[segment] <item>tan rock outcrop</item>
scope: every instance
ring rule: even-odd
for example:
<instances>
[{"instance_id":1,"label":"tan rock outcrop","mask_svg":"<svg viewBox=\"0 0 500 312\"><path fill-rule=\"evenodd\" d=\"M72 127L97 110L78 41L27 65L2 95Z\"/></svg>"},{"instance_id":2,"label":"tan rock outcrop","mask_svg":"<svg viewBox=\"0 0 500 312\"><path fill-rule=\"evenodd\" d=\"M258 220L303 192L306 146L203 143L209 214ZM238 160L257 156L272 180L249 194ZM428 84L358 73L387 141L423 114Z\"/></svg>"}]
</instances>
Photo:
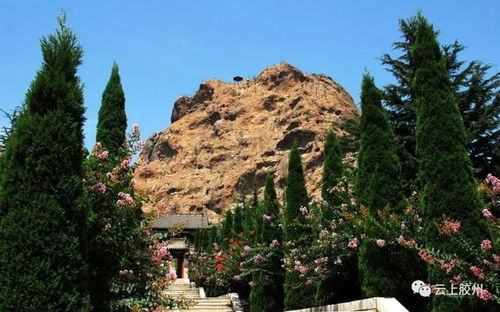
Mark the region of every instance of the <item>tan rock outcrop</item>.
<instances>
[{"instance_id":1,"label":"tan rock outcrop","mask_svg":"<svg viewBox=\"0 0 500 312\"><path fill-rule=\"evenodd\" d=\"M306 74L285 62L265 69L258 77L238 83L228 83L217 80L209 80L202 83L198 91L191 97L182 96L175 102L172 114L172 124L162 132L151 135L137 162L146 164L138 167L135 174L135 186L138 193L151 196L152 202L148 208L165 212L194 213L206 212L211 220L217 221L219 214L232 205L238 193L251 191L254 186L262 188L267 173L274 173L279 195L283 192L287 171L288 151L294 140L298 141L302 154L308 189L311 194L318 194L321 175L323 143L326 131L331 127L358 116L359 112L349 94L338 84L325 75Z\"/></svg>"}]
</instances>

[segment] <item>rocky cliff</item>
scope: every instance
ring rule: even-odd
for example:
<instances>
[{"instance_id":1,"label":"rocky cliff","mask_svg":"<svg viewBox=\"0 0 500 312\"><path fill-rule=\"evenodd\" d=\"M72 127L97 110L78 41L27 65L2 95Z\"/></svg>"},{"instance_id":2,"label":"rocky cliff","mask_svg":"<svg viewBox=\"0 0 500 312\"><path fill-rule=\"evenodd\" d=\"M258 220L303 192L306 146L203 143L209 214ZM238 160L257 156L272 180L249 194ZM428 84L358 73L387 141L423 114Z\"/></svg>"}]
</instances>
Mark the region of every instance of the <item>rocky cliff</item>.
<instances>
[{"instance_id":1,"label":"rocky cliff","mask_svg":"<svg viewBox=\"0 0 500 312\"><path fill-rule=\"evenodd\" d=\"M288 151L294 140L298 141L302 155L308 189L311 194L318 194L321 174L324 133L331 127L358 116L359 112L350 95L328 76L304 73L286 62L264 69L257 77L237 83L229 83L217 80L209 80L202 83L196 93L192 97L182 96L175 102L171 118L171 125L163 131L152 135L147 142L137 162L145 164L137 168L134 179L136 189L140 194L149 195L153 198L149 207L166 212L193 213L206 212L212 220L217 220L219 214L230 206L241 192L251 191L254 185L259 189L263 186L266 174L271 173L275 175L280 195L284 185L287 171Z\"/></svg>"}]
</instances>

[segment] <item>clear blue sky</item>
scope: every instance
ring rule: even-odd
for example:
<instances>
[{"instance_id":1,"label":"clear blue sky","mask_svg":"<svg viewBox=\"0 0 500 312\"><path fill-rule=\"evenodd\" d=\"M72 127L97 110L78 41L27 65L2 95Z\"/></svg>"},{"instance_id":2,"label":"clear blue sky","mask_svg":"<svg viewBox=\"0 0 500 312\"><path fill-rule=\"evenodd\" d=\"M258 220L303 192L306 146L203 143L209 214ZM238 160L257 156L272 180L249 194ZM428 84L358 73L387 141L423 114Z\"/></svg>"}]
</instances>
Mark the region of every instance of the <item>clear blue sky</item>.
<instances>
[{"instance_id":1,"label":"clear blue sky","mask_svg":"<svg viewBox=\"0 0 500 312\"><path fill-rule=\"evenodd\" d=\"M78 35L86 52L79 73L85 86L84 90L87 122L85 128L87 147L94 143L96 121L102 93L114 61L118 62L126 97L126 106L129 124L140 123L145 137L169 126L172 106L177 96L195 93L201 81L211 77L229 81L235 74L247 77L256 75L265 67L284 60L306 72L327 74L344 86L358 102L361 76L366 67L374 76L379 87L393 80L381 65L379 59L383 53L391 51L391 43L399 38L398 19L414 15L419 7L441 33L440 40L446 44L458 38L468 49L461 55L468 60L477 59L500 66L500 0L403 1L399 0L319 1L226 0L222 1L167 0L145 1L106 0L94 1L55 0L45 1L0 0L0 108L9 110L23 102L24 95L41 63L39 39L56 28L56 17L63 9L67 12L68 24ZM0 126L7 122L2 117Z\"/></svg>"}]
</instances>

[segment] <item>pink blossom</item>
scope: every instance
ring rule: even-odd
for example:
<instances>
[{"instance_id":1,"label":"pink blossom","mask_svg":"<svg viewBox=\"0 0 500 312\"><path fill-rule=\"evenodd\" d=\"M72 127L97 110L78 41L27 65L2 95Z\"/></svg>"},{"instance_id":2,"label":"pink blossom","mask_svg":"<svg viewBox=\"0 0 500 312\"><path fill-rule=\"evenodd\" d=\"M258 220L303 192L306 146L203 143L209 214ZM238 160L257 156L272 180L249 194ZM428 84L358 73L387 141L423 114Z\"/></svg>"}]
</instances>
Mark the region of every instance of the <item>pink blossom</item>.
<instances>
[{"instance_id":1,"label":"pink blossom","mask_svg":"<svg viewBox=\"0 0 500 312\"><path fill-rule=\"evenodd\" d=\"M128 204L133 204L134 202L134 200L131 195L127 193L119 192L118 195L121 198L117 200L116 204L119 206L124 206Z\"/></svg>"},{"instance_id":2,"label":"pink blossom","mask_svg":"<svg viewBox=\"0 0 500 312\"><path fill-rule=\"evenodd\" d=\"M418 254L422 260L430 264L434 264L435 262L435 260L432 255L431 255L424 251L419 251Z\"/></svg>"},{"instance_id":3,"label":"pink blossom","mask_svg":"<svg viewBox=\"0 0 500 312\"><path fill-rule=\"evenodd\" d=\"M278 240L276 239L275 239L270 243L270 247L273 248L278 246L279 244Z\"/></svg>"},{"instance_id":4,"label":"pink blossom","mask_svg":"<svg viewBox=\"0 0 500 312\"><path fill-rule=\"evenodd\" d=\"M319 238L323 238L328 235L328 231L323 229L324 230L321 230L319 234Z\"/></svg>"},{"instance_id":5,"label":"pink blossom","mask_svg":"<svg viewBox=\"0 0 500 312\"><path fill-rule=\"evenodd\" d=\"M484 279L484 273L482 269L475 266L471 266L470 269L475 276L479 279Z\"/></svg>"},{"instance_id":6,"label":"pink blossom","mask_svg":"<svg viewBox=\"0 0 500 312\"><path fill-rule=\"evenodd\" d=\"M483 216L488 219L492 219L493 217L492 213L487 209L483 209L482 212Z\"/></svg>"},{"instance_id":7,"label":"pink blossom","mask_svg":"<svg viewBox=\"0 0 500 312\"><path fill-rule=\"evenodd\" d=\"M254 258L255 263L257 263L257 264L261 262L262 260L262 256L259 254L257 254Z\"/></svg>"},{"instance_id":8,"label":"pink blossom","mask_svg":"<svg viewBox=\"0 0 500 312\"><path fill-rule=\"evenodd\" d=\"M129 270L125 269L126 270L121 270L119 271L119 275L124 276L129 276L133 275L134 271L133 273L133 270Z\"/></svg>"},{"instance_id":9,"label":"pink blossom","mask_svg":"<svg viewBox=\"0 0 500 312\"><path fill-rule=\"evenodd\" d=\"M268 222L272 219L272 217L268 215L264 214L263 217L263 221Z\"/></svg>"},{"instance_id":10,"label":"pink blossom","mask_svg":"<svg viewBox=\"0 0 500 312\"><path fill-rule=\"evenodd\" d=\"M328 261L328 257L321 257L323 258L319 258L314 261L315 264L318 265L319 265L327 261Z\"/></svg>"},{"instance_id":11,"label":"pink blossom","mask_svg":"<svg viewBox=\"0 0 500 312\"><path fill-rule=\"evenodd\" d=\"M481 244L481 249L486 250L490 250L492 247L492 242L490 240L486 239L487 240L483 240Z\"/></svg>"},{"instance_id":12,"label":"pink blossom","mask_svg":"<svg viewBox=\"0 0 500 312\"><path fill-rule=\"evenodd\" d=\"M306 280L305 285L309 285L308 286L313 284L313 281L311 279L307 279L309 280Z\"/></svg>"},{"instance_id":13,"label":"pink blossom","mask_svg":"<svg viewBox=\"0 0 500 312\"><path fill-rule=\"evenodd\" d=\"M97 158L101 159L105 159L108 158L109 154L109 152L107 151L103 151L97 154Z\"/></svg>"},{"instance_id":14,"label":"pink blossom","mask_svg":"<svg viewBox=\"0 0 500 312\"><path fill-rule=\"evenodd\" d=\"M239 275L235 275L234 277L233 275L233 280L238 281L242 280L241 279L241 276Z\"/></svg>"},{"instance_id":15,"label":"pink blossom","mask_svg":"<svg viewBox=\"0 0 500 312\"><path fill-rule=\"evenodd\" d=\"M451 234L458 232L461 226L461 222L459 221L445 220L442 225L441 228L442 233Z\"/></svg>"},{"instance_id":16,"label":"pink blossom","mask_svg":"<svg viewBox=\"0 0 500 312\"><path fill-rule=\"evenodd\" d=\"M250 246L247 245L243 247L244 252L248 254L252 249Z\"/></svg>"},{"instance_id":17,"label":"pink blossom","mask_svg":"<svg viewBox=\"0 0 500 312\"><path fill-rule=\"evenodd\" d=\"M381 239L377 239L376 242L377 246L381 247L385 246L386 242L385 240Z\"/></svg>"},{"instance_id":18,"label":"pink blossom","mask_svg":"<svg viewBox=\"0 0 500 312\"><path fill-rule=\"evenodd\" d=\"M134 123L132 127L132 131L135 133L139 133L140 129L139 125L136 123Z\"/></svg>"},{"instance_id":19,"label":"pink blossom","mask_svg":"<svg viewBox=\"0 0 500 312\"><path fill-rule=\"evenodd\" d=\"M348 244L348 248L355 249L358 247L357 240L355 239L353 240L351 240Z\"/></svg>"},{"instance_id":20,"label":"pink blossom","mask_svg":"<svg viewBox=\"0 0 500 312\"><path fill-rule=\"evenodd\" d=\"M307 215L308 214L308 210L305 206L301 206L300 208L300 212L304 215Z\"/></svg>"},{"instance_id":21,"label":"pink blossom","mask_svg":"<svg viewBox=\"0 0 500 312\"><path fill-rule=\"evenodd\" d=\"M476 288L475 291L476 296L481 300L482 300L486 301L491 299L491 295L489 291L485 289Z\"/></svg>"},{"instance_id":22,"label":"pink blossom","mask_svg":"<svg viewBox=\"0 0 500 312\"><path fill-rule=\"evenodd\" d=\"M101 182L97 182L93 187L92 185L92 189L98 193L99 194L104 194L106 192L106 188L107 189L105 184Z\"/></svg>"},{"instance_id":23,"label":"pink blossom","mask_svg":"<svg viewBox=\"0 0 500 312\"><path fill-rule=\"evenodd\" d=\"M131 158L127 157L129 158L126 158L121 162L120 167L124 169L127 169L129 167L131 160Z\"/></svg>"},{"instance_id":24,"label":"pink blossom","mask_svg":"<svg viewBox=\"0 0 500 312\"><path fill-rule=\"evenodd\" d=\"M175 281L177 278L176 272L172 271L170 271L167 275L167 279L170 281Z\"/></svg>"},{"instance_id":25,"label":"pink blossom","mask_svg":"<svg viewBox=\"0 0 500 312\"><path fill-rule=\"evenodd\" d=\"M107 172L106 175L107 178L111 179L113 176L112 172Z\"/></svg>"},{"instance_id":26,"label":"pink blossom","mask_svg":"<svg viewBox=\"0 0 500 312\"><path fill-rule=\"evenodd\" d=\"M107 230L111 228L111 224L110 223L106 223L104 226L104 229Z\"/></svg>"}]
</instances>

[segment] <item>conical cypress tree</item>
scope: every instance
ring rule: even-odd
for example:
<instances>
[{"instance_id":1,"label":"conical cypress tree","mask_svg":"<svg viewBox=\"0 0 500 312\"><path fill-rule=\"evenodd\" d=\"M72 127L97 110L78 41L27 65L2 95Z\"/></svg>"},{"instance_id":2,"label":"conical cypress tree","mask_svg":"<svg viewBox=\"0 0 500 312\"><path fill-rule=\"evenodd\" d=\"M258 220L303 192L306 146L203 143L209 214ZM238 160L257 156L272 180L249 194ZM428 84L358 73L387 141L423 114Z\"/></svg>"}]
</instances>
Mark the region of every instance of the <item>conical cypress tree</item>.
<instances>
[{"instance_id":1,"label":"conical cypress tree","mask_svg":"<svg viewBox=\"0 0 500 312\"><path fill-rule=\"evenodd\" d=\"M284 271L280 264L283 257L283 250L281 249L282 239L282 232L279 226L279 206L275 189L273 176L269 175L266 178L263 207L263 214L271 218L263 222L262 226L261 241L266 247L276 239L279 245L270 248L268 254L269 258L265 265L259 267L259 271L253 277L253 285L250 296L251 300L251 311L267 312L278 311L283 311L283 287Z\"/></svg>"},{"instance_id":2,"label":"conical cypress tree","mask_svg":"<svg viewBox=\"0 0 500 312\"><path fill-rule=\"evenodd\" d=\"M84 112L82 86L76 70L81 63L83 51L72 31L65 24L65 16L58 18L59 26L55 33L41 40L43 63L27 93L24 105L25 109L16 121L15 126L2 155L0 195L0 204L3 215L0 222L0 311L90 311L86 281L85 220L86 214L79 201L82 192L83 132Z\"/></svg>"},{"instance_id":3,"label":"conical cypress tree","mask_svg":"<svg viewBox=\"0 0 500 312\"><path fill-rule=\"evenodd\" d=\"M232 235L233 223L233 214L231 210L228 210L226 213L225 219L224 219L222 227L222 231L221 235L222 245L226 247L228 244L228 239L234 236Z\"/></svg>"},{"instance_id":4,"label":"conical cypress tree","mask_svg":"<svg viewBox=\"0 0 500 312\"><path fill-rule=\"evenodd\" d=\"M243 232L243 216L242 207L239 205L237 205L235 209L233 221L233 227L232 232L233 230L234 235L238 235Z\"/></svg>"},{"instance_id":5,"label":"conical cypress tree","mask_svg":"<svg viewBox=\"0 0 500 312\"><path fill-rule=\"evenodd\" d=\"M311 230L304 215L301 211L301 208L308 208L308 198L302 164L297 143L295 141L290 152L285 198L286 196L286 204L284 212L284 237L287 242L293 244L287 248L296 248L300 250L306 250L310 242ZM314 290L312 286L306 285L304 280L300 278L298 271L294 270L285 272L284 290L285 294L284 304L286 310L292 310L312 306L314 295Z\"/></svg>"},{"instance_id":6,"label":"conical cypress tree","mask_svg":"<svg viewBox=\"0 0 500 312\"><path fill-rule=\"evenodd\" d=\"M420 164L419 177L423 185L422 204L422 211L424 218L424 229L427 247L437 249L463 257L468 257L467 252L458 247L454 241L438 231L436 224L443 223L443 216L461 222L460 233L474 245L478 246L481 240L490 237L480 216L482 205L474 182L471 163L466 150L467 140L463 124L443 58L432 26L427 21L418 26L416 42L413 52L414 56L422 66L416 70L414 84L416 95L417 119L416 133L417 153ZM476 311L475 299L468 296L433 296L433 311ZM448 280L440 269L430 269L428 283L444 283Z\"/></svg>"},{"instance_id":7,"label":"conical cypress tree","mask_svg":"<svg viewBox=\"0 0 500 312\"><path fill-rule=\"evenodd\" d=\"M288 173L285 196L286 206L284 212L284 221L285 229L284 227L285 240L289 241L293 241L299 238L304 232L301 225L306 224L304 214L300 210L300 208L308 208L308 196L305 184L305 179L297 142L294 143L290 152L288 169Z\"/></svg>"},{"instance_id":8,"label":"conical cypress tree","mask_svg":"<svg viewBox=\"0 0 500 312\"><path fill-rule=\"evenodd\" d=\"M263 222L262 231L262 242L265 244L269 244L276 238L281 244L282 238L282 230L278 227L279 221L279 206L276 192L274 184L274 179L272 175L266 175L266 181L264 194L264 198L263 209L265 215L272 218L268 221Z\"/></svg>"},{"instance_id":9,"label":"conical cypress tree","mask_svg":"<svg viewBox=\"0 0 500 312\"><path fill-rule=\"evenodd\" d=\"M209 233L208 231L207 246L206 251L207 253L211 253L213 250L213 244L220 244L220 241L218 227L216 226L212 226L210 229Z\"/></svg>"},{"instance_id":10,"label":"conical cypress tree","mask_svg":"<svg viewBox=\"0 0 500 312\"><path fill-rule=\"evenodd\" d=\"M338 140L333 130L330 129L327 133L324 148L324 161L323 166L321 192L322 190L322 198L329 205L323 205L322 210L322 220L328 222L332 220L333 216L333 209L340 206L343 202L344 198L340 195L340 191L333 189L340 184L343 174L343 167Z\"/></svg>"},{"instance_id":11,"label":"conical cypress tree","mask_svg":"<svg viewBox=\"0 0 500 312\"><path fill-rule=\"evenodd\" d=\"M125 110L125 98L120 79L118 65L115 63L112 68L111 75L102 96L102 103L99 111L96 137L96 141L101 143L104 149L108 150L112 154L117 153L122 146L126 139L125 133L127 125L127 120Z\"/></svg>"},{"instance_id":12,"label":"conical cypress tree","mask_svg":"<svg viewBox=\"0 0 500 312\"><path fill-rule=\"evenodd\" d=\"M401 169L398 157L396 151L395 139L389 124L386 113L381 104L382 94L376 87L372 78L366 73L363 78L361 99L362 113L360 124L361 128L361 143L358 158L358 167L355 186L356 192L357 203L367 206L372 215L376 215L377 210L382 210L387 204L395 210L403 198L401 182Z\"/></svg>"},{"instance_id":13,"label":"conical cypress tree","mask_svg":"<svg viewBox=\"0 0 500 312\"><path fill-rule=\"evenodd\" d=\"M381 238L375 223L370 221L378 218L378 211L388 206L391 212L399 212L404 202L402 188L400 166L394 137L387 118L386 113L381 104L382 94L376 87L372 78L366 73L363 78L361 97L362 114L361 119L361 142L358 160L358 171L356 179L356 192L358 203L367 206L370 216L365 225L365 229L368 239L363 241L359 253L359 269L362 279L362 290L367 297L380 296L393 296L415 311L421 308L421 299L407 291L405 287L421 276L422 264L417 258L415 254L398 245L390 245L383 247L377 246L374 241Z\"/></svg>"}]
</instances>

